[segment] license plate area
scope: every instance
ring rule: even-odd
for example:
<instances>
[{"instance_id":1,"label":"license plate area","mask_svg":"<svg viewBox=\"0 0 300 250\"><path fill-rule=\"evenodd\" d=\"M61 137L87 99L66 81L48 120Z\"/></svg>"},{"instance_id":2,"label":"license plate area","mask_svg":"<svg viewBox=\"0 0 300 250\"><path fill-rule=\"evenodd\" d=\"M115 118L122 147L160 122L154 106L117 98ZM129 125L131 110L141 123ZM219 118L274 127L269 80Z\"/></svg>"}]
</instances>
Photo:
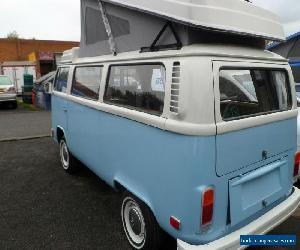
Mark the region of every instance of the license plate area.
<instances>
[{"instance_id":1,"label":"license plate area","mask_svg":"<svg viewBox=\"0 0 300 250\"><path fill-rule=\"evenodd\" d=\"M244 220L258 212L266 208L281 198L287 193L288 185L288 168L288 158L286 157L278 161L274 162L242 176L233 179L229 181L230 209L231 225L234 226L240 223Z\"/></svg>"}]
</instances>

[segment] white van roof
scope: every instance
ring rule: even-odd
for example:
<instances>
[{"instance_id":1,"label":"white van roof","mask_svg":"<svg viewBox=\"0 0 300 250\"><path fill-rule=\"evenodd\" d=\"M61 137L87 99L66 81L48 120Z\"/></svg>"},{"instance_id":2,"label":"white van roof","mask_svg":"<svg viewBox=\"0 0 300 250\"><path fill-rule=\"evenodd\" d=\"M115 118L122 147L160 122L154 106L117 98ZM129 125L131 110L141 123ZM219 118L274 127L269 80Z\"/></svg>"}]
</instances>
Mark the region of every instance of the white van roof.
<instances>
[{"instance_id":1,"label":"white van roof","mask_svg":"<svg viewBox=\"0 0 300 250\"><path fill-rule=\"evenodd\" d=\"M261 8L245 0L227 0L225 1L215 0L134 0L104 0L104 1L125 7L160 16L166 18L170 18L175 21L179 21L185 24L194 26L200 28L208 28L216 30L261 37L271 40L285 40L284 30L279 17L267 10Z\"/></svg>"},{"instance_id":2,"label":"white van roof","mask_svg":"<svg viewBox=\"0 0 300 250\"><path fill-rule=\"evenodd\" d=\"M77 59L78 58L79 48L80 47L75 47L69 50L64 51L63 54L60 64L64 64L71 63Z\"/></svg>"},{"instance_id":3,"label":"white van roof","mask_svg":"<svg viewBox=\"0 0 300 250\"><path fill-rule=\"evenodd\" d=\"M224 58L238 58L243 59L266 60L274 62L287 64L289 62L284 58L279 55L269 51L256 48L247 47L243 46L229 45L215 44L195 44L193 45L186 46L179 50L175 51L169 50L165 51L161 51L154 53L140 53L140 51L135 51L125 52L121 53L116 56L112 55L107 55L86 57L82 58L78 57L78 48L64 52L63 58L70 60L65 60L62 64L68 63L79 64L107 63L122 62L137 60L153 60L157 58L176 58L194 56L204 56Z\"/></svg>"}]
</instances>

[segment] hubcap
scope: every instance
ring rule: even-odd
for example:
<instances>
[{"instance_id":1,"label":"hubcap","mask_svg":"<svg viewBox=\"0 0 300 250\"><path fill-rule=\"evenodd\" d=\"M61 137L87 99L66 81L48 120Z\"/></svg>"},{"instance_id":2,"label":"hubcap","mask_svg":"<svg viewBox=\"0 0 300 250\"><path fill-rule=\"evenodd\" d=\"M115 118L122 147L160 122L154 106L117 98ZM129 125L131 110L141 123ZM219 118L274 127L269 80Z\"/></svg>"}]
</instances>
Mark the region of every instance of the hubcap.
<instances>
[{"instance_id":1,"label":"hubcap","mask_svg":"<svg viewBox=\"0 0 300 250\"><path fill-rule=\"evenodd\" d=\"M130 209L129 213L129 217L130 225L133 231L136 235L140 235L141 233L142 224L141 219L139 216L139 215L138 211L134 208L133 208L131 209Z\"/></svg>"},{"instance_id":2,"label":"hubcap","mask_svg":"<svg viewBox=\"0 0 300 250\"><path fill-rule=\"evenodd\" d=\"M146 232L144 218L141 210L139 206L133 199L129 198L128 198L124 200L122 208L122 216L123 226L127 237L130 243L133 247L137 249L141 249L144 246L146 238Z\"/></svg>"},{"instance_id":3,"label":"hubcap","mask_svg":"<svg viewBox=\"0 0 300 250\"><path fill-rule=\"evenodd\" d=\"M60 151L61 161L64 169L68 169L69 167L69 154L67 146L65 142L66 141L61 141L60 146Z\"/></svg>"}]
</instances>

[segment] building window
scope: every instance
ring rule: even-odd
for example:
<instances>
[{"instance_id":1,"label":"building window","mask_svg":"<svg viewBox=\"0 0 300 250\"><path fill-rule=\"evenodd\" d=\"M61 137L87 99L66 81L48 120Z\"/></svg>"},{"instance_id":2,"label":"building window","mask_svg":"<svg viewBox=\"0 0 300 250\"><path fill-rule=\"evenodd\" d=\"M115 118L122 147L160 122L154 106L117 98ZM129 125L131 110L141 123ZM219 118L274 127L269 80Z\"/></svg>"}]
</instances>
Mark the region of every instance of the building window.
<instances>
[{"instance_id":1,"label":"building window","mask_svg":"<svg viewBox=\"0 0 300 250\"><path fill-rule=\"evenodd\" d=\"M75 69L73 85L72 90L72 95L85 98L94 100L98 100L99 96L100 85L102 76L102 67L100 66L89 66L85 67L78 67Z\"/></svg>"},{"instance_id":2,"label":"building window","mask_svg":"<svg viewBox=\"0 0 300 250\"><path fill-rule=\"evenodd\" d=\"M54 86L54 90L59 92L66 93L67 89L68 78L69 72L69 67L62 67L64 68L59 68L57 73Z\"/></svg>"},{"instance_id":3,"label":"building window","mask_svg":"<svg viewBox=\"0 0 300 250\"><path fill-rule=\"evenodd\" d=\"M220 71L219 86L220 90L221 112L222 117L225 121L238 119L265 114L289 110L292 106L292 101L288 76L286 72L282 70L264 69L225 69Z\"/></svg>"},{"instance_id":4,"label":"building window","mask_svg":"<svg viewBox=\"0 0 300 250\"><path fill-rule=\"evenodd\" d=\"M164 66L157 64L147 65L134 65L112 66L110 68L110 72L106 89L104 99L106 103L112 104L147 113L157 115L161 115L163 111L164 105L165 90L166 74Z\"/></svg>"}]
</instances>

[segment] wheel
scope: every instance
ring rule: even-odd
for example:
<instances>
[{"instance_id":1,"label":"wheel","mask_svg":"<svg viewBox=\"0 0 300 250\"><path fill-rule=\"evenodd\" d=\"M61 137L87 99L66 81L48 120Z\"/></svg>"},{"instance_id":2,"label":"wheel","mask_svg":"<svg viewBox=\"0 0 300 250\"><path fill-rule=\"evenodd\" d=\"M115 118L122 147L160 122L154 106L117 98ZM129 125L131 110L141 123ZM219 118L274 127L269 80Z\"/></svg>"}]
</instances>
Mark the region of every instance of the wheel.
<instances>
[{"instance_id":1,"label":"wheel","mask_svg":"<svg viewBox=\"0 0 300 250\"><path fill-rule=\"evenodd\" d=\"M149 208L142 202L129 193L127 191L123 196L121 210L122 223L123 229L129 242L133 249L152 250L156 250L160 248L163 242L163 236L164 234L162 230L159 226L153 214Z\"/></svg>"},{"instance_id":2,"label":"wheel","mask_svg":"<svg viewBox=\"0 0 300 250\"><path fill-rule=\"evenodd\" d=\"M17 101L13 101L15 102L11 102L11 108L13 109L17 109L18 105Z\"/></svg>"},{"instance_id":3,"label":"wheel","mask_svg":"<svg viewBox=\"0 0 300 250\"><path fill-rule=\"evenodd\" d=\"M65 171L70 174L74 174L78 172L79 168L79 163L78 161L69 151L65 138L62 138L60 141L60 157L62 166Z\"/></svg>"}]
</instances>

